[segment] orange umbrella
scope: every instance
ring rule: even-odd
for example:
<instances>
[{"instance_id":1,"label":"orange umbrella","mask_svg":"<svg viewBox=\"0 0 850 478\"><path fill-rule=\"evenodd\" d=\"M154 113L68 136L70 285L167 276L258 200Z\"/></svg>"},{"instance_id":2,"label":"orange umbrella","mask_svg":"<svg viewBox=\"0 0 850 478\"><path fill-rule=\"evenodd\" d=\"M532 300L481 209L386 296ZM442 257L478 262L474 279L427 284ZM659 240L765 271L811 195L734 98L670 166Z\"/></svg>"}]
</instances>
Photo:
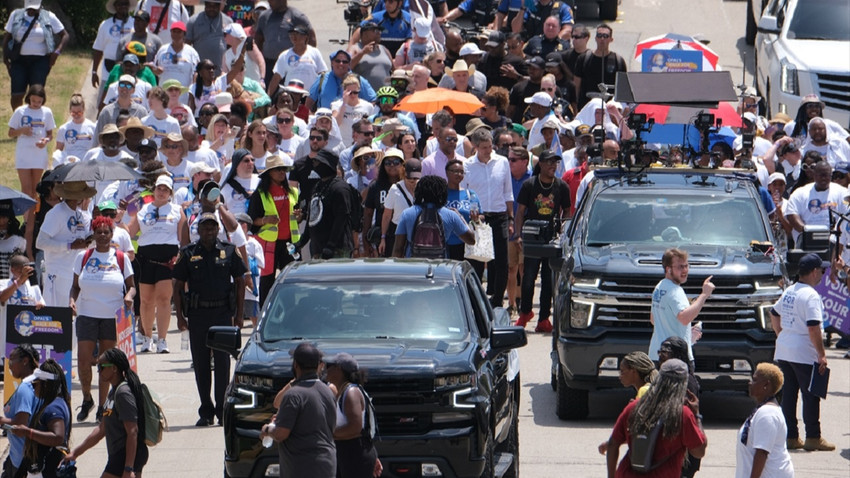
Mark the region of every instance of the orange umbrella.
<instances>
[{"instance_id":1,"label":"orange umbrella","mask_svg":"<svg viewBox=\"0 0 850 478\"><path fill-rule=\"evenodd\" d=\"M436 112L448 106L456 114L472 114L485 105L475 96L470 93L456 91L443 88L431 88L425 90L416 92L402 99L399 104L395 106L395 110L424 114L428 114Z\"/></svg>"}]
</instances>

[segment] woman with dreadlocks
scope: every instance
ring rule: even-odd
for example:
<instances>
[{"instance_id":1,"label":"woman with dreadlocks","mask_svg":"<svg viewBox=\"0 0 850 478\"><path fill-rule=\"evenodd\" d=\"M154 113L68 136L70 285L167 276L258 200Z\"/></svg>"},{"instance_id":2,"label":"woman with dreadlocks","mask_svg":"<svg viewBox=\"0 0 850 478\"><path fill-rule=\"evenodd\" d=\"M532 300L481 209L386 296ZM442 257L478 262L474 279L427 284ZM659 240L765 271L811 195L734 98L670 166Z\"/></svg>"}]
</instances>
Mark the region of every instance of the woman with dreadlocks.
<instances>
[{"instance_id":1,"label":"woman with dreadlocks","mask_svg":"<svg viewBox=\"0 0 850 478\"><path fill-rule=\"evenodd\" d=\"M39 368L34 371L32 385L40 404L34 414L29 426L17 425L10 431L14 435L25 439L24 456L28 464L28 471L33 474L40 472L44 478L55 478L57 468L64 454L57 448L67 446L71 431L70 396L62 367L52 359L47 359Z\"/></svg>"},{"instance_id":2,"label":"woman with dreadlocks","mask_svg":"<svg viewBox=\"0 0 850 478\"><path fill-rule=\"evenodd\" d=\"M708 440L702 428L698 397L687 392L688 365L677 359L670 359L661 366L660 374L644 397L628 404L618 418L608 443L607 458L608 478L638 477L643 475L632 469L629 452L617 466L620 446L627 443L631 452L634 437L638 435L648 435L657 424L662 424L662 429L657 440L652 458L653 468L653 476L657 478L680 478L685 451L688 450L693 456L700 457L704 456Z\"/></svg>"},{"instance_id":3,"label":"woman with dreadlocks","mask_svg":"<svg viewBox=\"0 0 850 478\"><path fill-rule=\"evenodd\" d=\"M106 436L108 460L101 478L141 478L142 470L148 459L148 450L144 440L145 434L145 411L140 379L131 368L126 355L118 347L106 351L97 358L97 369L102 380L111 384L102 420L94 430L70 454L65 457L64 461L74 461Z\"/></svg>"},{"instance_id":4,"label":"woman with dreadlocks","mask_svg":"<svg viewBox=\"0 0 850 478\"><path fill-rule=\"evenodd\" d=\"M624 356L620 363L619 370L619 377L620 381L624 387L633 388L637 391L637 399L642 398L649 389L652 381L657 377L658 373L653 362L646 353L639 351L635 351ZM604 455L607 451L608 441L603 441L598 447L599 453Z\"/></svg>"},{"instance_id":5,"label":"woman with dreadlocks","mask_svg":"<svg viewBox=\"0 0 850 478\"><path fill-rule=\"evenodd\" d=\"M0 425L24 425L29 423L38 400L35 394L32 384L32 377L39 364L40 354L29 343L17 345L10 354L7 361L12 376L16 379L23 379L22 383L17 388L5 405L3 417L0 417ZM25 475L26 469L23 465L25 439L12 433L9 437L9 453L3 464L2 478L10 478ZM22 473L17 472L21 469Z\"/></svg>"}]
</instances>

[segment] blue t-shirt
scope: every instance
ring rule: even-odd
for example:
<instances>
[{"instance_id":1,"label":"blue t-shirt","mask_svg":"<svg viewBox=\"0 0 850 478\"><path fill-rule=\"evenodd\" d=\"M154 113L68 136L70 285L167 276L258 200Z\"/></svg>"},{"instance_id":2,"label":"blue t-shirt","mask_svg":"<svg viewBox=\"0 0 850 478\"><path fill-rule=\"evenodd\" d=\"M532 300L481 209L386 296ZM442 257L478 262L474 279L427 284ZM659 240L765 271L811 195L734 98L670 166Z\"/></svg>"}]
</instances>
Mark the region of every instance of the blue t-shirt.
<instances>
[{"instance_id":1,"label":"blue t-shirt","mask_svg":"<svg viewBox=\"0 0 850 478\"><path fill-rule=\"evenodd\" d=\"M687 342L689 359L693 361L693 355L691 347L691 324L683 325L678 319L678 314L690 305L683 288L665 277L656 287L653 292L651 309L654 322L654 326L648 354L652 360L659 360L658 351L663 341L672 336L679 336Z\"/></svg>"},{"instance_id":2,"label":"blue t-shirt","mask_svg":"<svg viewBox=\"0 0 850 478\"><path fill-rule=\"evenodd\" d=\"M45 408L39 421L37 429L44 431L48 429L50 422L56 419L62 419L65 424L65 439L66 445L69 437L71 422L70 411L66 403L63 398L57 397Z\"/></svg>"},{"instance_id":3,"label":"blue t-shirt","mask_svg":"<svg viewBox=\"0 0 850 478\"><path fill-rule=\"evenodd\" d=\"M475 193L470 190L456 190L448 189L448 200L445 208L456 209L463 216L467 223L471 220L470 215L470 208L473 204L477 206L479 211L481 211L480 201ZM464 243L456 234L451 234L447 241L447 245L456 245Z\"/></svg>"},{"instance_id":4,"label":"blue t-shirt","mask_svg":"<svg viewBox=\"0 0 850 478\"><path fill-rule=\"evenodd\" d=\"M12 419L19 413L24 412L29 414L31 418L40 404L40 400L36 397L31 383L21 383L11 397L5 409L5 417ZM9 457L10 457L14 466L19 467L23 458L25 438L9 433L8 437L10 445Z\"/></svg>"},{"instance_id":5,"label":"blue t-shirt","mask_svg":"<svg viewBox=\"0 0 850 478\"><path fill-rule=\"evenodd\" d=\"M315 102L318 108L330 108L332 102L343 97L342 80L331 72L328 72L319 76L310 88L309 93L310 98ZM359 98L374 103L377 99L375 91L366 79L360 76L360 91Z\"/></svg>"},{"instance_id":6,"label":"blue t-shirt","mask_svg":"<svg viewBox=\"0 0 850 478\"><path fill-rule=\"evenodd\" d=\"M401 10L401 16L393 20L387 16L385 10L374 11L371 17L364 21L372 21L383 27L384 29L381 35L381 42L403 42L407 39L413 36L411 16L406 10ZM395 53L391 47L391 53Z\"/></svg>"},{"instance_id":7,"label":"blue t-shirt","mask_svg":"<svg viewBox=\"0 0 850 478\"><path fill-rule=\"evenodd\" d=\"M410 242L417 219L422 209L420 205L415 205L406 209L401 216L396 231L396 235L405 235L408 241L405 253L405 257L411 257L411 246ZM470 230L460 215L449 209L442 207L439 211L447 241L453 235L459 236Z\"/></svg>"},{"instance_id":8,"label":"blue t-shirt","mask_svg":"<svg viewBox=\"0 0 850 478\"><path fill-rule=\"evenodd\" d=\"M561 25L574 23L574 19L572 14L572 10L566 2L561 0L555 0L549 4L552 5L554 1L558 1L559 3L557 10L553 9L550 11L549 16L558 16ZM533 8L529 8L525 13L524 20L528 20L530 15L537 12L537 7L543 7L538 1L534 3ZM524 2L528 4L528 1Z\"/></svg>"},{"instance_id":9,"label":"blue t-shirt","mask_svg":"<svg viewBox=\"0 0 850 478\"><path fill-rule=\"evenodd\" d=\"M514 13L519 12L524 0L500 0L499 5L498 3L497 11L506 15L509 11Z\"/></svg>"}]
</instances>

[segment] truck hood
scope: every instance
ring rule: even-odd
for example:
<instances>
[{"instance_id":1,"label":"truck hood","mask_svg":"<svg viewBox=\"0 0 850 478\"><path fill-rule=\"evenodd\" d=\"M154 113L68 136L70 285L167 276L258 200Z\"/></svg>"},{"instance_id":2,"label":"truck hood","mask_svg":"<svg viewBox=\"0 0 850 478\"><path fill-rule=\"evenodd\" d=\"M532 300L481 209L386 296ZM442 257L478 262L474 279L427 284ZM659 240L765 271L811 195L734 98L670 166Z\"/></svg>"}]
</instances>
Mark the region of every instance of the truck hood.
<instances>
[{"instance_id":1,"label":"truck hood","mask_svg":"<svg viewBox=\"0 0 850 478\"><path fill-rule=\"evenodd\" d=\"M850 42L844 41L802 40L794 40L784 39L785 47L787 52L793 52L792 61L800 70L819 72L831 72L845 74L850 68Z\"/></svg>"},{"instance_id":2,"label":"truck hood","mask_svg":"<svg viewBox=\"0 0 850 478\"><path fill-rule=\"evenodd\" d=\"M677 246L688 252L691 272L700 275L703 270L708 274L737 275L774 275L775 264L772 259L760 253L753 253L750 248L710 245L689 244ZM624 273L650 273L654 270L663 275L661 261L664 251L672 245L668 244L650 245L645 244L614 244L601 247L583 247L580 266L583 271L589 270L613 274Z\"/></svg>"},{"instance_id":3,"label":"truck hood","mask_svg":"<svg viewBox=\"0 0 850 478\"><path fill-rule=\"evenodd\" d=\"M433 377L437 375L469 372L474 370L470 356L477 347L474 343L466 341L462 342L448 342L433 340L385 340L377 339L360 341L344 340L316 340L311 342L321 350L326 357L342 352L347 352L356 358L360 367L368 370L370 381L382 377ZM301 341L281 341L267 344L250 340L243 351L236 369L238 373L278 376L290 374L292 359L290 353Z\"/></svg>"}]
</instances>

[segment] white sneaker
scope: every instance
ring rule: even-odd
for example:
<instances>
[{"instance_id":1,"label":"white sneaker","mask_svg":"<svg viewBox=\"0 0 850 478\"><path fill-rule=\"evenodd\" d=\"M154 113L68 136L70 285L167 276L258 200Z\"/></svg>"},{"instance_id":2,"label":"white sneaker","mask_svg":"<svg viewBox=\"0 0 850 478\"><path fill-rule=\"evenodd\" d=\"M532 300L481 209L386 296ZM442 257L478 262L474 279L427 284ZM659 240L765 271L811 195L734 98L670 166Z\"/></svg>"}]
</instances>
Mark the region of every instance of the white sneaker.
<instances>
[{"instance_id":1,"label":"white sneaker","mask_svg":"<svg viewBox=\"0 0 850 478\"><path fill-rule=\"evenodd\" d=\"M162 354L163 353L168 353L170 352L168 348L167 343L165 339L160 338L157 342L156 348L158 353Z\"/></svg>"},{"instance_id":2,"label":"white sneaker","mask_svg":"<svg viewBox=\"0 0 850 478\"><path fill-rule=\"evenodd\" d=\"M153 343L152 338L143 336L142 339L142 344L139 350L139 353L145 353L153 351L151 350Z\"/></svg>"}]
</instances>

